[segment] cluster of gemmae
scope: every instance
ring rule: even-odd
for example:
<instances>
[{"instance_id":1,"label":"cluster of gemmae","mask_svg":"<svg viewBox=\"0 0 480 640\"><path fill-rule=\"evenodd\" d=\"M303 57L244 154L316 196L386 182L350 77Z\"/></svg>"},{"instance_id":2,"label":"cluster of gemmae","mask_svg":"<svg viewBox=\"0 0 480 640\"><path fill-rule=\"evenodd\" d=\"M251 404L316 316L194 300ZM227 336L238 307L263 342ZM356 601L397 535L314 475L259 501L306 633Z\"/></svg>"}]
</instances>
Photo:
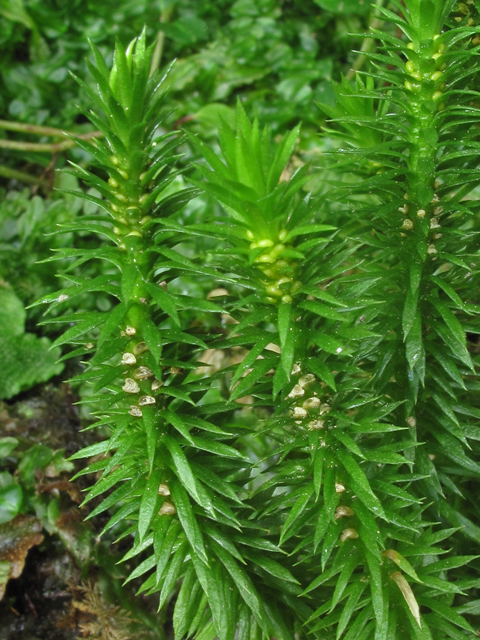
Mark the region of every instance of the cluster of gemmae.
<instances>
[{"instance_id":1,"label":"cluster of gemmae","mask_svg":"<svg viewBox=\"0 0 480 640\"><path fill-rule=\"evenodd\" d=\"M264 282L267 302L272 303L282 302L291 303L295 294L301 289L303 283L296 278L299 264L292 257L295 253L292 246L284 243L289 233L283 229L278 235L277 243L270 238L256 239L252 232L248 231L247 236L250 241L250 250L256 253L253 260L266 278Z\"/></svg>"},{"instance_id":2,"label":"cluster of gemmae","mask_svg":"<svg viewBox=\"0 0 480 640\"><path fill-rule=\"evenodd\" d=\"M127 245L121 240L125 237L144 237L143 228L152 218L147 214L151 206L150 193L146 191L147 186L151 181L153 177L158 170L158 166L154 162L148 171L144 171L138 176L134 175L130 176L129 172L125 169L117 156L113 155L109 158L112 166L109 171L108 185L115 191L110 191L112 198L110 202L111 213L115 220L116 226L113 227L113 232L120 238L119 248L125 250Z\"/></svg>"},{"instance_id":3,"label":"cluster of gemmae","mask_svg":"<svg viewBox=\"0 0 480 640\"><path fill-rule=\"evenodd\" d=\"M320 440L320 447L332 446L328 435L329 429L337 429L334 419L330 420L331 425L327 419L332 407L328 402L329 397L325 392L325 385L312 373L302 374L300 363L295 363L292 369L292 376L299 376L286 398L293 400L290 410L295 424L310 431L317 430L322 430L323 434ZM335 492L339 497L340 504L336 507L333 516L336 522L344 518L348 519L347 524L340 534L341 542L351 539L358 539L359 535L355 526L355 512L352 504L357 499L346 490L347 480L343 478L341 482L337 480L335 484Z\"/></svg>"},{"instance_id":4,"label":"cluster of gemmae","mask_svg":"<svg viewBox=\"0 0 480 640\"><path fill-rule=\"evenodd\" d=\"M445 62L440 60L445 52L445 44L441 43L437 45L435 43L439 39L441 34L436 34L433 39L432 46L433 52L430 54L419 53L415 50L420 48L413 42L408 43L407 48L412 57L406 62L405 67L407 72L413 80L405 80L405 88L413 92L419 92L423 86L419 83L429 82L432 90L432 100L437 101L442 97L445 84L443 81L443 74L447 66ZM434 83L432 87L431 83Z\"/></svg>"},{"instance_id":5,"label":"cluster of gemmae","mask_svg":"<svg viewBox=\"0 0 480 640\"><path fill-rule=\"evenodd\" d=\"M131 351L127 351L122 355L121 364L130 367L136 367L131 373L131 377L125 377L122 389L125 393L139 396L136 400L136 404L130 406L129 414L135 417L142 417L142 412L141 407L155 404L156 400L152 393L156 392L163 386L163 382L155 378L151 369L144 365L140 364L141 360L142 354L149 351L145 342L139 342L132 345ZM136 329L128 325L123 333L128 336L135 336Z\"/></svg>"},{"instance_id":6,"label":"cluster of gemmae","mask_svg":"<svg viewBox=\"0 0 480 640\"><path fill-rule=\"evenodd\" d=\"M308 373L300 376L287 396L288 399L293 399L294 401L291 408L293 417L297 425L306 425L309 430L322 429L325 427L325 416L330 412L331 408L329 404L319 398L319 391L322 387L320 382L314 374ZM299 364L295 364L292 370L292 377L301 373L301 369Z\"/></svg>"}]
</instances>

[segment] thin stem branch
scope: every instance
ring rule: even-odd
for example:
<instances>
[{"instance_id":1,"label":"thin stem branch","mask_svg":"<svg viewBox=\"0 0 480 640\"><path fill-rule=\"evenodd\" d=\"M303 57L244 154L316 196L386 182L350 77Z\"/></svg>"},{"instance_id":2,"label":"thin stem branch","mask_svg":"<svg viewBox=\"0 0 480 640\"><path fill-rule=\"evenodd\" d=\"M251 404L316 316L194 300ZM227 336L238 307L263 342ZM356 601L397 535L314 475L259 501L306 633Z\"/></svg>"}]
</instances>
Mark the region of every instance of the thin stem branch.
<instances>
[{"instance_id":1,"label":"thin stem branch","mask_svg":"<svg viewBox=\"0 0 480 640\"><path fill-rule=\"evenodd\" d=\"M68 139L58 143L35 143L0 139L0 148L21 151L28 151L53 153L59 153L68 149L75 145L75 140ZM49 130L57 133L40 133L38 129L50 129L46 127L37 127L34 125L22 125L19 123L7 123L10 125L17 125L22 128L15 128L11 127L10 130L32 133L39 135L52 135L59 136L59 132L62 137L72 136L78 139L88 140L98 138L103 136L103 132L96 131L81 135L74 133L64 132L54 129ZM23 127L32 127L38 131L28 131ZM6 121L0 121L0 128L2 123ZM8 128L4 126L3 128Z\"/></svg>"},{"instance_id":2,"label":"thin stem branch","mask_svg":"<svg viewBox=\"0 0 480 640\"><path fill-rule=\"evenodd\" d=\"M64 138L70 136L79 137L79 134L56 128L29 124L10 121L0 120L0 129L36 135L41 135Z\"/></svg>"},{"instance_id":3,"label":"thin stem branch","mask_svg":"<svg viewBox=\"0 0 480 640\"><path fill-rule=\"evenodd\" d=\"M359 54L355 60L353 65L346 75L346 80L352 80L357 72L363 67L367 59L366 53L372 51L375 45L375 40L372 38L364 38L361 49ZM378 6L383 6L385 0L377 0L376 4L372 8L369 24L369 29L380 29L385 21L375 16L375 8Z\"/></svg>"},{"instance_id":4,"label":"thin stem branch","mask_svg":"<svg viewBox=\"0 0 480 640\"><path fill-rule=\"evenodd\" d=\"M165 37L164 31L161 28L158 32L156 44L152 57L151 62L150 71L149 75L152 76L155 71L159 69L163 53ZM160 23L165 23L169 21L173 11L173 5L161 12L160 19Z\"/></svg>"},{"instance_id":5,"label":"thin stem branch","mask_svg":"<svg viewBox=\"0 0 480 640\"><path fill-rule=\"evenodd\" d=\"M34 176L28 173L16 170L6 166L0 165L0 177L10 179L14 179L25 183L32 184L40 184L44 181L42 177Z\"/></svg>"}]
</instances>

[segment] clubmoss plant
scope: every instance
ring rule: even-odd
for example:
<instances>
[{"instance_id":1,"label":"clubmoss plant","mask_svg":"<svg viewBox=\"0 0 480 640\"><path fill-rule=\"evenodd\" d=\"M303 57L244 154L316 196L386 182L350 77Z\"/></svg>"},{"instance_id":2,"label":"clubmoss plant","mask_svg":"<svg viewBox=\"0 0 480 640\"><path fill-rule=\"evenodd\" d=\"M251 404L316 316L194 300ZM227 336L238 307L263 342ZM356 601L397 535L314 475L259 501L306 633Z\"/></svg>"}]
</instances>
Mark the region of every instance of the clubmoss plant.
<instances>
[{"instance_id":1,"label":"clubmoss plant","mask_svg":"<svg viewBox=\"0 0 480 640\"><path fill-rule=\"evenodd\" d=\"M278 313L249 314L255 344L233 380L249 371L235 389L250 393L261 406L269 401L275 408L264 429L279 443L252 498L259 524L267 516L281 527L280 546L298 561L296 567L284 561L301 583L311 580L303 595L323 604L308 615L298 603L296 610L309 632L321 638L396 638L406 633L415 638L459 637L474 633L472 627L452 609L456 588L469 586L464 567L474 556L437 560L446 551L439 543L448 538L457 549L470 548L465 536L478 542L479 529L466 515L473 506L470 482L479 475L475 452L478 400L474 365L465 334L478 334L475 303L478 245L473 219L477 205L465 199L478 183L472 137L477 114L470 82L477 68L473 29L448 22L453 3L411 2L395 3L399 13L383 10L387 31L371 34L382 42L382 51L370 55L374 69L352 87L344 81L337 89L337 107L326 109L336 135L348 148L335 154L332 169L360 177L357 183L335 189L329 199L344 206L335 221L343 227L330 248L315 255L312 279L286 299L277 294ZM220 142L228 171L210 151L202 150L214 173L206 172L209 192L217 197L231 218L222 236L238 215L234 197L247 187L260 175L245 132L240 111L236 136L220 127ZM290 357L292 377L277 367L268 386L268 362L274 365L274 357L262 355L261 329L270 331L275 325L283 363ZM250 248L270 260L268 249L260 249L259 242L278 243L278 238L247 237L255 242ZM258 189L254 219L260 229L264 201ZM240 330L234 327L230 344L236 344L247 322L238 317ZM349 239L354 261L339 249L345 235ZM232 273L232 259L217 257L216 263ZM295 335L289 348L281 338L285 327ZM237 167L241 148L249 149L243 167ZM391 34L389 24L395 25L407 38ZM465 512L451 506L461 496ZM309 257L305 254L299 265L308 271ZM270 288L264 301L273 304L274 290ZM320 217L317 212L305 221L312 223ZM321 305L301 295L321 298ZM284 207L287 220L295 217ZM260 276L265 288L272 285Z\"/></svg>"},{"instance_id":2,"label":"clubmoss plant","mask_svg":"<svg viewBox=\"0 0 480 640\"><path fill-rule=\"evenodd\" d=\"M78 380L91 381L99 408L97 426L109 425L111 437L80 452L76 457L104 456L81 472L102 474L85 501L113 489L90 517L112 509L107 528L134 539L125 560L138 556L139 563L128 578L147 577L140 590L160 594L160 607L176 592L173 620L176 638L194 637L211 640L311 637L321 640L437 640L476 637L464 595L480 586L473 568L480 536L475 498L478 479L478 360L471 337L479 334L476 301L478 287L477 188L478 54L474 28L456 19L453 1L392 0L392 10L382 8L385 30L369 34L381 43L368 74L338 85L336 107L326 107L330 131L343 144L331 157L330 171L339 175L335 188L320 200L305 191L312 169L306 165L291 175L285 169L298 140L298 127L277 143L238 107L235 127L219 123L220 155L194 136L189 141L206 162L197 165L204 179L190 178L195 188L171 194L179 136L157 135L163 88L148 74L150 55L143 35L124 52L118 45L111 73L96 50L92 70L98 91L90 95L106 119L91 115L106 140L82 144L96 160L96 171L75 170L104 197L94 200L109 215L83 219L67 229L100 233L111 241L92 251L68 250L63 256L76 258L73 268L90 259L105 259L113 265L111 274L87 282L69 275L73 285L46 300L55 309L82 292L104 291L118 302L111 313L59 314L54 321L74 323L55 344L76 343L71 355L92 356ZM202 224L184 225L177 212L201 188L219 201L225 214ZM175 281L194 272L221 284L227 291L220 304L175 293ZM197 359L204 349L231 350L244 349L242 360L208 376L198 372ZM195 249L198 236L214 243L215 251L185 258L185 243ZM192 322L192 312L213 314L213 323Z\"/></svg>"},{"instance_id":3,"label":"clubmoss plant","mask_svg":"<svg viewBox=\"0 0 480 640\"><path fill-rule=\"evenodd\" d=\"M240 619L255 637L289 637L288 624L292 625L293 614L280 611L277 597L265 591L262 573L297 582L277 560L262 557L267 550L279 558L283 553L265 534L247 521L253 509L242 501L251 475L251 460L234 443L249 430L228 422L237 407L233 402L201 408L203 399L216 378L201 379L196 374L198 355L209 347L209 339L192 321L192 312L219 314L224 310L213 302L172 293L170 283L194 271L216 279L218 273L209 266L195 264L173 248L184 238L175 230L172 216L199 190L187 188L179 192L170 187L178 171L174 165L182 138L175 134L157 135L162 122L163 79L149 76L151 50L146 49L144 33L125 50L118 44L111 72L94 46L95 65L89 65L96 84L96 93L80 81L98 109L88 115L105 137L102 141L81 144L95 159L90 172L74 165L72 170L89 186L95 188L104 198L78 192L79 196L98 204L108 215L83 216L73 225L62 225L61 231L87 232L108 238L95 249L68 249L52 259L73 259L64 277L72 284L35 304L48 304L52 318L47 321L71 325L53 345L71 344L76 347L64 356L87 358L85 371L71 381L91 384L93 392L87 403L96 407L97 421L88 428L108 428L110 437L79 452L74 458L101 457L81 471L80 475L95 473L101 476L85 498L85 504L109 491L108 495L90 514L90 519L110 509L114 511L102 533L114 529L121 538L134 539L124 562L140 555L140 561L127 579L146 578L139 592L161 592L159 606L163 607L179 580L183 581L176 602L173 621L177 636L233 637ZM109 295L114 304L112 312L69 312L77 296L96 292ZM91 279L78 277L78 268L91 260L103 260L112 265L107 274Z\"/></svg>"}]
</instances>

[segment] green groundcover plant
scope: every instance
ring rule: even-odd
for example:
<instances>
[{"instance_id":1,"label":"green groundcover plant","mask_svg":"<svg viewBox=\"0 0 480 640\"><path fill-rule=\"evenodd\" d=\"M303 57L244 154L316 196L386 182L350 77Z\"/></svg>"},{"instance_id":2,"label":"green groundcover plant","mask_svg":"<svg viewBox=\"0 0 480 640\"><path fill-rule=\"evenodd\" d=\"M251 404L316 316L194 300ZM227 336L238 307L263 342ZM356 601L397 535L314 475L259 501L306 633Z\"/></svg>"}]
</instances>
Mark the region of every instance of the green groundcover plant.
<instances>
[{"instance_id":1,"label":"green groundcover plant","mask_svg":"<svg viewBox=\"0 0 480 640\"><path fill-rule=\"evenodd\" d=\"M339 149L330 155L329 188L322 199L309 193L305 183L320 172L306 165L293 172L288 165L300 132L297 127L279 141L248 118L239 102L235 123L218 121L219 148L188 136L199 161L189 188L177 188L179 149L186 139L177 132L165 133L164 81L158 71L150 76L150 54L144 33L126 48L116 47L111 70L95 47L94 89L78 80L95 107L88 117L104 138L77 142L96 161L89 171L73 164L72 172L100 195L77 194L102 208L103 215L83 215L60 231L96 233L102 240L96 248L66 248L52 259L69 259L65 288L37 302L49 306L50 320L69 326L53 346L74 345L63 358L81 357L86 367L73 381L92 384L95 427L107 428L110 436L73 456L93 460L80 474L98 474L85 502L105 496L88 517L109 511L107 529L132 542L124 560L139 559L128 580L140 579L140 593L159 593L159 609L174 595L173 622L176 638L227 639L304 638L359 640L475 638L475 614L479 613L477 561L480 539L478 495L478 317L478 208L479 52L474 5L435 0L391 0L391 9L379 8L385 26L368 34L382 45L370 57L370 70L336 86L336 106L323 106ZM181 207L204 190L222 206L222 213L201 224L184 224ZM74 311L75 297L100 293L116 302L110 311ZM81 267L92 261L106 261L110 267L96 277L81 277ZM185 295L185 281L194 278L209 296ZM206 353L223 355L221 366L199 366Z\"/></svg>"}]
</instances>

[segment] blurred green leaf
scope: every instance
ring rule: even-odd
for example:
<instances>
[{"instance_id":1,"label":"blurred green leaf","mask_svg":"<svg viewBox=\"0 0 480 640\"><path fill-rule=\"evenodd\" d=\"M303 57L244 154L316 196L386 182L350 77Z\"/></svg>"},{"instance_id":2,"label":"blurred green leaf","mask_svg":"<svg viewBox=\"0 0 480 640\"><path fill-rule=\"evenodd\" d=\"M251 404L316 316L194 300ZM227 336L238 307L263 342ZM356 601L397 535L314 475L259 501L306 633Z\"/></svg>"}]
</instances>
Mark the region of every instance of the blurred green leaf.
<instances>
[{"instance_id":1,"label":"blurred green leaf","mask_svg":"<svg viewBox=\"0 0 480 640\"><path fill-rule=\"evenodd\" d=\"M12 437L5 437L0 439L0 458L8 456L15 449L19 442L16 438Z\"/></svg>"},{"instance_id":2,"label":"blurred green leaf","mask_svg":"<svg viewBox=\"0 0 480 640\"><path fill-rule=\"evenodd\" d=\"M326 10L334 13L345 14L357 13L358 14L364 14L370 12L370 3L363 0L343 0L339 1L335 0L313 0L317 5Z\"/></svg>"},{"instance_id":3,"label":"blurred green leaf","mask_svg":"<svg viewBox=\"0 0 480 640\"><path fill-rule=\"evenodd\" d=\"M46 445L38 444L31 447L28 451L24 453L18 467L19 473L22 480L26 485L31 485L35 478L35 473L36 469L43 469L50 463L53 457L53 450Z\"/></svg>"},{"instance_id":4,"label":"blurred green leaf","mask_svg":"<svg viewBox=\"0 0 480 640\"><path fill-rule=\"evenodd\" d=\"M1 488L0 489L0 524L8 522L14 518L19 513L22 503L23 494L22 487L14 482Z\"/></svg>"}]
</instances>

